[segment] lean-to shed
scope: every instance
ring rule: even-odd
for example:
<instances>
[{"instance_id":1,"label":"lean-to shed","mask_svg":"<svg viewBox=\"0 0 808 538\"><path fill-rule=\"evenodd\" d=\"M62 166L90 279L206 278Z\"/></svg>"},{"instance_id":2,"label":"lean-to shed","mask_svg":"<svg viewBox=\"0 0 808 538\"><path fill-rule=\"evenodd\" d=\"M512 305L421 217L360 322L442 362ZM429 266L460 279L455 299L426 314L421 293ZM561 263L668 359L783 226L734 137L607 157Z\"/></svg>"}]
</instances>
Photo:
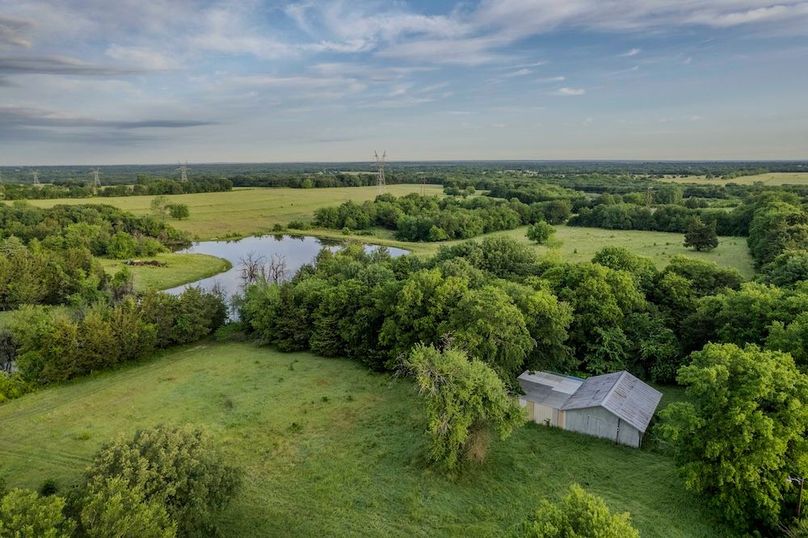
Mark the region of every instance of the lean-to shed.
<instances>
[{"instance_id":1,"label":"lean-to shed","mask_svg":"<svg viewBox=\"0 0 808 538\"><path fill-rule=\"evenodd\" d=\"M662 396L659 392L626 371L622 371L584 379L545 372L525 372L517 378L525 394L520 399L520 404L527 409L529 419L537 423L613 440L618 443L638 448Z\"/></svg>"}]
</instances>

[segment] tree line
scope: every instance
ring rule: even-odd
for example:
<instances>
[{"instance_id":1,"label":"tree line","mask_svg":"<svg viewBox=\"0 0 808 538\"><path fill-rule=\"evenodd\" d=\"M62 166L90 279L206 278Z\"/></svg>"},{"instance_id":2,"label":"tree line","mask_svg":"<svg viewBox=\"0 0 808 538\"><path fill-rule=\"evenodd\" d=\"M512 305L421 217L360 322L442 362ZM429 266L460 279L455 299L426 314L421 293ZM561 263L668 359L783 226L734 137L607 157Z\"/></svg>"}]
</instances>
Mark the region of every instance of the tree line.
<instances>
[{"instance_id":1,"label":"tree line","mask_svg":"<svg viewBox=\"0 0 808 538\"><path fill-rule=\"evenodd\" d=\"M13 183L0 183L0 199L13 200L102 197L116 197L146 195L162 195L185 194L209 192L223 192L232 190L233 182L226 178L195 178L185 182L175 179L161 177L139 176L135 184L114 184L97 187L84 181L70 180L44 184L37 186L31 184Z\"/></svg>"},{"instance_id":2,"label":"tree line","mask_svg":"<svg viewBox=\"0 0 808 538\"><path fill-rule=\"evenodd\" d=\"M440 198L432 196L422 196L414 193L400 198L387 194L378 196L375 200L361 204L351 201L346 202L337 207L326 207L315 210L314 225L325 228L353 230L364 230L377 226L393 230L398 239L409 241L439 241L455 239L465 239L496 231L513 229L523 224L531 224L543 219L555 223L564 221L570 213L570 208L566 201L548 201L528 205L516 200L506 201L485 197L478 197L466 199L454 197Z\"/></svg>"}]
</instances>

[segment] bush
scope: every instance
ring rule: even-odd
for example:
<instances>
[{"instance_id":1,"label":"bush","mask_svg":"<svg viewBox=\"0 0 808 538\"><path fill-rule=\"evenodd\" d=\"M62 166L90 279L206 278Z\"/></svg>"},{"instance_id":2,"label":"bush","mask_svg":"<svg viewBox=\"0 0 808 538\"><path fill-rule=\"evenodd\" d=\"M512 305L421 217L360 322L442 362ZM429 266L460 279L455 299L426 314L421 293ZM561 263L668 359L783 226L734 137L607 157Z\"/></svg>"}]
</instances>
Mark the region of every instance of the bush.
<instances>
[{"instance_id":1,"label":"bush","mask_svg":"<svg viewBox=\"0 0 808 538\"><path fill-rule=\"evenodd\" d=\"M138 431L131 440L120 439L102 448L95 456L81 488L88 502L85 509L87 518L107 524L115 524L114 513L125 513L127 506L137 506L139 514L144 520L158 521L161 531L170 528L159 507L163 508L181 535L208 535L215 532L214 518L230 501L241 485L241 471L225 463L225 457L215 448L209 435L202 430L188 426L179 428L164 426L157 427ZM103 501L104 492L114 492L115 505L105 507Z\"/></svg>"},{"instance_id":2,"label":"bush","mask_svg":"<svg viewBox=\"0 0 808 538\"><path fill-rule=\"evenodd\" d=\"M168 204L166 207L168 210L170 217L176 219L180 220L188 218L190 214L189 207L185 204L181 204L178 203L174 204Z\"/></svg>"},{"instance_id":3,"label":"bush","mask_svg":"<svg viewBox=\"0 0 808 538\"><path fill-rule=\"evenodd\" d=\"M603 499L587 492L577 484L572 484L566 496L556 503L545 500L541 502L534 516L521 529L520 536L535 538L569 538L573 537L602 538L639 538L640 534L631 524L629 513L611 514Z\"/></svg>"},{"instance_id":4,"label":"bush","mask_svg":"<svg viewBox=\"0 0 808 538\"><path fill-rule=\"evenodd\" d=\"M526 234L527 238L539 244L545 244L556 231L551 225L544 221L540 221L530 226L529 226Z\"/></svg>"},{"instance_id":5,"label":"bush","mask_svg":"<svg viewBox=\"0 0 808 538\"><path fill-rule=\"evenodd\" d=\"M293 220L288 223L287 226L288 229L297 230L305 230L309 228L308 224L307 224L302 221L297 220Z\"/></svg>"}]
</instances>

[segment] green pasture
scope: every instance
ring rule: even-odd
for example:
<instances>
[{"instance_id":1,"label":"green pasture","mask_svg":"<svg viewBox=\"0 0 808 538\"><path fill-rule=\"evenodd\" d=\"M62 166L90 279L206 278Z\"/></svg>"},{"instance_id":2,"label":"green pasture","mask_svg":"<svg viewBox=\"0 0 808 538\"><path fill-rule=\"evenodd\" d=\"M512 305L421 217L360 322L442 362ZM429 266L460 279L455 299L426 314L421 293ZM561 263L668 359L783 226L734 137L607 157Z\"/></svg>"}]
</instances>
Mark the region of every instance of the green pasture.
<instances>
[{"instance_id":1,"label":"green pasture","mask_svg":"<svg viewBox=\"0 0 808 538\"><path fill-rule=\"evenodd\" d=\"M10 486L39 487L45 479L54 478L64 494L79 478L95 449L118 435L131 436L136 429L160 423L202 425L211 432L230 460L245 469L245 487L221 518L223 536L499 536L513 529L534 510L540 499L560 496L573 481L604 497L613 510L629 511L644 537L713 537L729 535L684 488L670 458L647 449L638 450L567 432L529 424L504 442L496 444L485 463L449 479L425 462L425 424L420 402L409 380L370 372L352 361L316 357L307 353L286 354L244 343L204 343L165 353L150 360L57 387L48 388L0 406L0 476Z\"/></svg>"}]
</instances>

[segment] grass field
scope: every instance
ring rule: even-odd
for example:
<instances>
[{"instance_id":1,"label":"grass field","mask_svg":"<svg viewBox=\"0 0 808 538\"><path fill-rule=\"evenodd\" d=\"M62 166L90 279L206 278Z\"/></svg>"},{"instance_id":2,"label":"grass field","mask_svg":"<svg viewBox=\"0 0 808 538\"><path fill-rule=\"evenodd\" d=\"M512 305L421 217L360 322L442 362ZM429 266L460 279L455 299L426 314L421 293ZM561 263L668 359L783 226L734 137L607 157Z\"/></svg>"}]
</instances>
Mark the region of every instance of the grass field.
<instances>
[{"instance_id":1,"label":"grass field","mask_svg":"<svg viewBox=\"0 0 808 538\"><path fill-rule=\"evenodd\" d=\"M576 262L591 260L597 251L607 246L623 247L637 254L651 258L659 269L663 267L675 256L681 255L717 263L720 265L737 269L744 277L749 278L754 275L753 261L749 253L745 237L719 237L719 247L709 252L699 252L683 247L683 234L647 231L625 230L609 230L598 228L574 227L562 225L556 227L557 231L553 238L557 245L553 248L537 245L527 239L525 226L516 229L488 234L488 236L507 236L529 245L540 254L545 254L555 251L565 260ZM427 255L435 252L443 245L457 243L457 241L440 243L409 243L394 240L392 232L385 230L376 230L372 237L356 235L346 236L351 239L389 245L407 249L417 254ZM346 238L341 233L331 230L315 230L305 232L306 234L323 235L338 238ZM474 238L478 240L485 236Z\"/></svg>"},{"instance_id":2,"label":"grass field","mask_svg":"<svg viewBox=\"0 0 808 538\"><path fill-rule=\"evenodd\" d=\"M160 290L170 288L205 278L230 269L231 264L220 258L203 254L191 254L163 253L150 258L144 258L144 260L155 260L167 264L161 267L147 266L126 266L132 272L135 289L139 291ZM125 266L122 260L99 259L108 273L113 274Z\"/></svg>"},{"instance_id":3,"label":"grass field","mask_svg":"<svg viewBox=\"0 0 808 538\"><path fill-rule=\"evenodd\" d=\"M765 185L775 186L788 184L803 185L808 185L808 172L776 172L747 176L743 176L727 180L721 179L709 179L704 176L691 176L683 178L667 178L662 181L687 184L690 183L723 185L729 183L733 183L741 185L749 185L759 182Z\"/></svg>"},{"instance_id":4,"label":"grass field","mask_svg":"<svg viewBox=\"0 0 808 538\"><path fill-rule=\"evenodd\" d=\"M161 423L206 425L231 458L246 469L245 488L222 518L223 536L501 536L532 512L540 498L559 496L573 481L604 497L612 509L629 511L644 537L712 537L728 535L684 489L670 459L654 452L618 446L606 441L530 425L493 449L486 463L451 480L425 465L425 422L410 381L372 373L351 361L319 358L305 353L285 354L243 343L207 343L169 353L145 362L58 387L46 389L0 406L0 475L11 486L37 487L47 478L55 478L63 492L79 478L92 453L106 441L120 434L130 436L136 428Z\"/></svg>"},{"instance_id":5,"label":"grass field","mask_svg":"<svg viewBox=\"0 0 808 538\"><path fill-rule=\"evenodd\" d=\"M360 202L373 199L379 194L376 186L370 187L327 188L317 189L267 188L236 189L230 192L206 193L168 196L171 202L189 205L190 217L186 220L172 220L171 224L190 233L200 240L219 239L270 232L275 224L285 225L294 219L311 220L315 208L336 205L349 200ZM149 213L152 196L133 196L125 197L41 200L30 200L31 205L46 207L61 204L106 203L137 214ZM398 196L421 191L422 185L388 185L385 192ZM442 194L442 186L428 185L423 187L428 194Z\"/></svg>"}]
</instances>

